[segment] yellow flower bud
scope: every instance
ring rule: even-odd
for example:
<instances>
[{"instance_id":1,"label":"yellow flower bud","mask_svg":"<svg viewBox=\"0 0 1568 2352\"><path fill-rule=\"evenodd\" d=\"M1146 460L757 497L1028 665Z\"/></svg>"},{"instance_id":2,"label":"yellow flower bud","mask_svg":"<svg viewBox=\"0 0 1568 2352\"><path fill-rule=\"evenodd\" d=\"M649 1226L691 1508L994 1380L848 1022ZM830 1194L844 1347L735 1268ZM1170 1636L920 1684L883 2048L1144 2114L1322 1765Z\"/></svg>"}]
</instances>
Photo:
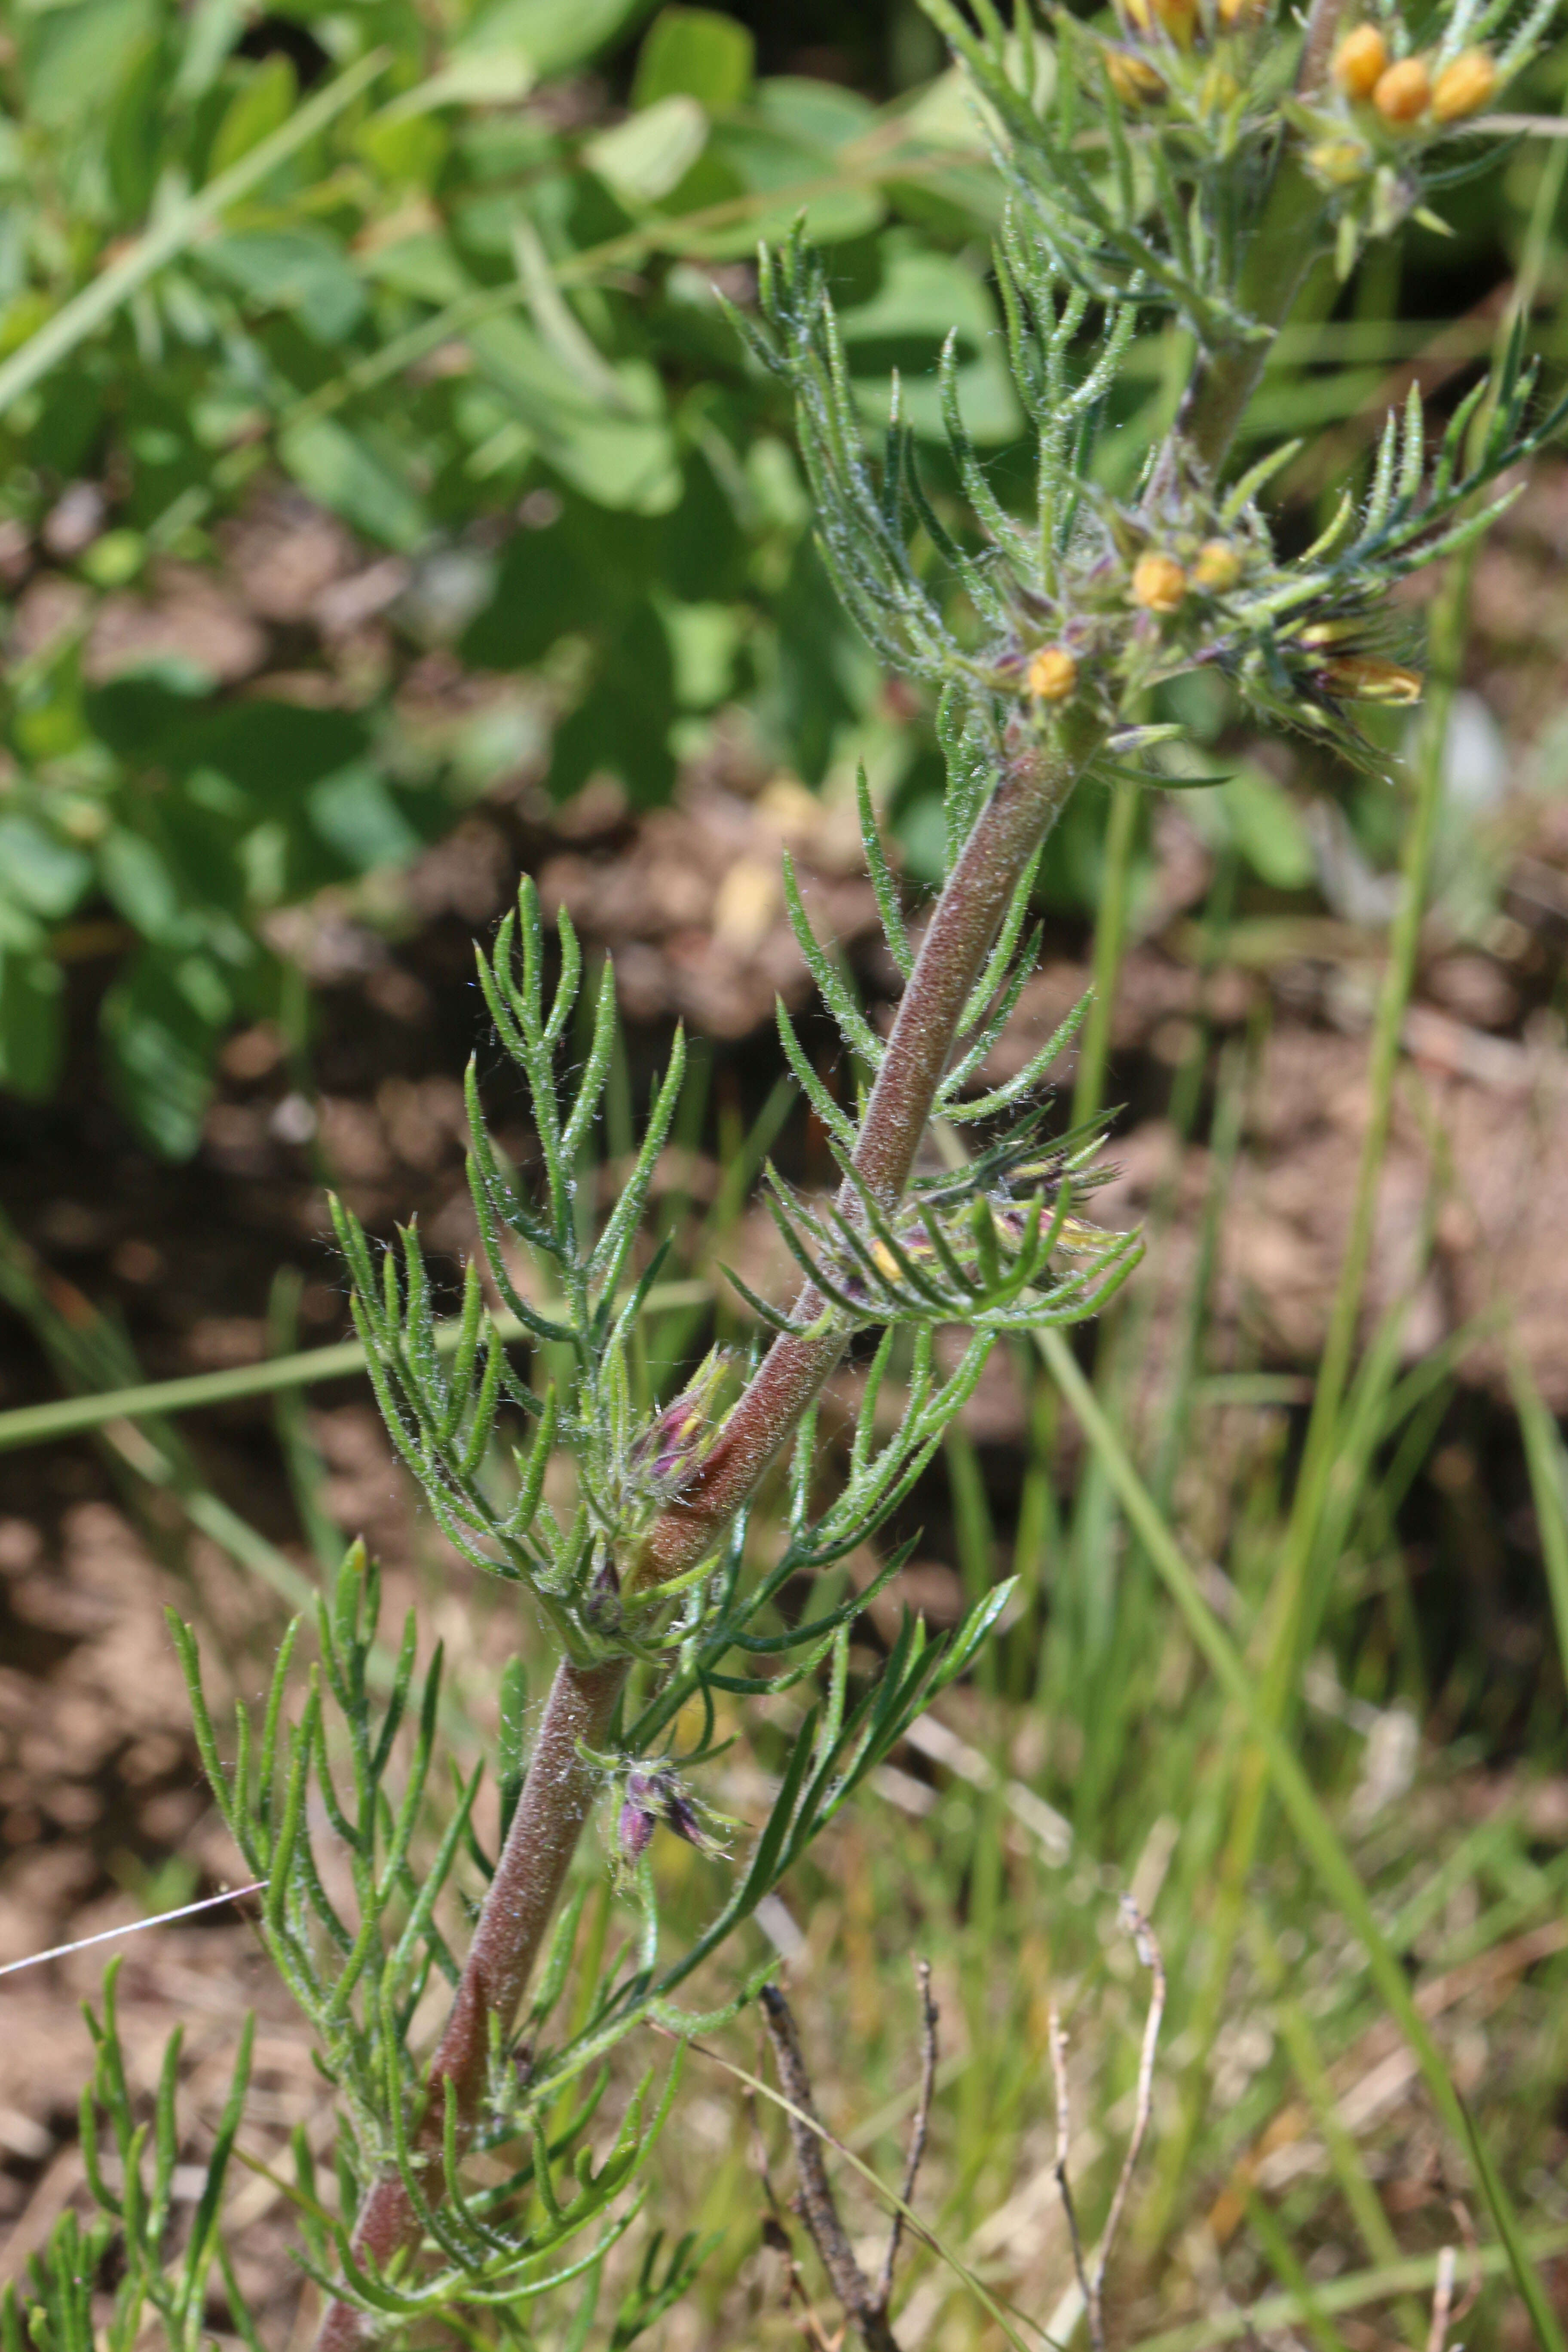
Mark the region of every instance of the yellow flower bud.
<instances>
[{"instance_id":1,"label":"yellow flower bud","mask_svg":"<svg viewBox=\"0 0 1568 2352\"><path fill-rule=\"evenodd\" d=\"M1270 0L1217 0L1217 16L1222 27L1232 32L1241 26L1261 23L1269 13Z\"/></svg>"},{"instance_id":2,"label":"yellow flower bud","mask_svg":"<svg viewBox=\"0 0 1568 2352\"><path fill-rule=\"evenodd\" d=\"M1352 186L1365 176L1373 161L1370 150L1359 141L1352 138L1341 138L1319 142L1308 151L1306 160L1310 168L1321 183L1331 187Z\"/></svg>"},{"instance_id":3,"label":"yellow flower bud","mask_svg":"<svg viewBox=\"0 0 1568 2352\"><path fill-rule=\"evenodd\" d=\"M1165 96L1165 84L1152 67L1121 50L1108 47L1103 52L1108 74L1114 92L1124 106L1134 109Z\"/></svg>"},{"instance_id":4,"label":"yellow flower bud","mask_svg":"<svg viewBox=\"0 0 1568 2352\"><path fill-rule=\"evenodd\" d=\"M1077 686L1079 673L1077 661L1071 653L1060 646L1047 646L1038 649L1030 661L1026 674L1027 691L1036 700L1054 704L1064 702L1071 697Z\"/></svg>"},{"instance_id":5,"label":"yellow flower bud","mask_svg":"<svg viewBox=\"0 0 1568 2352\"><path fill-rule=\"evenodd\" d=\"M1142 557L1133 569L1131 585L1132 601L1145 609L1164 616L1177 612L1187 592L1187 577L1181 564L1167 553L1150 552Z\"/></svg>"},{"instance_id":6,"label":"yellow flower bud","mask_svg":"<svg viewBox=\"0 0 1568 2352\"><path fill-rule=\"evenodd\" d=\"M1350 614L1309 624L1299 631L1299 641L1302 646L1316 649L1329 646L1352 639L1365 628L1364 618Z\"/></svg>"},{"instance_id":7,"label":"yellow flower bud","mask_svg":"<svg viewBox=\"0 0 1568 2352\"><path fill-rule=\"evenodd\" d=\"M1346 656L1327 661L1319 673L1321 683L1329 693L1338 698L1404 706L1414 704L1421 698L1424 682L1419 673L1379 657Z\"/></svg>"},{"instance_id":8,"label":"yellow flower bud","mask_svg":"<svg viewBox=\"0 0 1568 2352\"><path fill-rule=\"evenodd\" d=\"M1485 48L1472 48L1462 53L1439 73L1432 92L1432 113L1437 121L1447 123L1468 117L1487 105L1496 92L1500 78L1497 65Z\"/></svg>"},{"instance_id":9,"label":"yellow flower bud","mask_svg":"<svg viewBox=\"0 0 1568 2352\"><path fill-rule=\"evenodd\" d=\"M1396 127L1415 123L1426 111L1432 93L1426 64L1419 58L1407 58L1389 66L1377 80L1373 94L1373 103L1384 121Z\"/></svg>"},{"instance_id":10,"label":"yellow flower bud","mask_svg":"<svg viewBox=\"0 0 1568 2352\"><path fill-rule=\"evenodd\" d=\"M1386 42L1382 32L1373 25L1363 24L1351 32L1336 49L1331 68L1334 80L1346 95L1357 100L1370 98L1389 64Z\"/></svg>"},{"instance_id":11,"label":"yellow flower bud","mask_svg":"<svg viewBox=\"0 0 1568 2352\"><path fill-rule=\"evenodd\" d=\"M1197 10L1196 0L1121 0L1121 9L1126 22L1144 36L1152 36L1157 25L1184 48L1190 46L1196 25Z\"/></svg>"},{"instance_id":12,"label":"yellow flower bud","mask_svg":"<svg viewBox=\"0 0 1568 2352\"><path fill-rule=\"evenodd\" d=\"M1192 580L1197 587L1210 593L1224 594L1236 586L1243 572L1242 552L1230 542L1215 540L1203 544L1193 568Z\"/></svg>"}]
</instances>

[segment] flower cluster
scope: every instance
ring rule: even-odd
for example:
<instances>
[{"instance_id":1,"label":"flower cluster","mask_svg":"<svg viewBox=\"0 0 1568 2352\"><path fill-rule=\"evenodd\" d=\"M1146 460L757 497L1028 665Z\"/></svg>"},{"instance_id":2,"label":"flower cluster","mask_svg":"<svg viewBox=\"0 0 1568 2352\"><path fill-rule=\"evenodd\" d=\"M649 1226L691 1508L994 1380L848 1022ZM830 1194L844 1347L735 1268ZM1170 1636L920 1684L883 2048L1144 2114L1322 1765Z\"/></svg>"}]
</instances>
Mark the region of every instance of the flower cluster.
<instances>
[{"instance_id":1,"label":"flower cluster","mask_svg":"<svg viewBox=\"0 0 1568 2352\"><path fill-rule=\"evenodd\" d=\"M1279 44L1262 39L1274 14L1271 0L1116 0L1121 40L1101 44L1101 60L1110 87L1121 104L1134 113L1156 105L1206 133L1211 144L1217 131L1221 144L1229 144L1260 68L1268 71L1268 51Z\"/></svg>"},{"instance_id":2,"label":"flower cluster","mask_svg":"<svg viewBox=\"0 0 1568 2352\"><path fill-rule=\"evenodd\" d=\"M1477 36L1494 30L1507 11L1500 5L1456 9L1436 42L1423 47L1394 9L1370 14L1342 35L1332 55L1327 84L1308 101L1289 102L1285 110L1301 139L1303 163L1311 180L1329 196L1337 219L1337 251L1341 275L1347 275L1364 239L1385 236L1410 213L1436 225L1422 205L1425 194L1474 169L1488 151L1476 149L1457 168L1432 151L1477 127L1477 120L1531 55L1553 0L1542 0L1501 47Z\"/></svg>"},{"instance_id":3,"label":"flower cluster","mask_svg":"<svg viewBox=\"0 0 1568 2352\"><path fill-rule=\"evenodd\" d=\"M1376 597L1337 577L1324 578L1318 595L1299 596L1303 569L1278 562L1264 518L1247 488L1216 504L1193 469L1173 461L1136 507L1096 498L1096 529L1083 528L1053 596L1020 595L1016 635L997 657L994 674L1047 729L1071 709L1128 737L1127 718L1147 689L1187 668L1216 667L1291 724L1349 738L1344 705L1408 703L1420 698L1421 674L1388 654L1392 632Z\"/></svg>"}]
</instances>

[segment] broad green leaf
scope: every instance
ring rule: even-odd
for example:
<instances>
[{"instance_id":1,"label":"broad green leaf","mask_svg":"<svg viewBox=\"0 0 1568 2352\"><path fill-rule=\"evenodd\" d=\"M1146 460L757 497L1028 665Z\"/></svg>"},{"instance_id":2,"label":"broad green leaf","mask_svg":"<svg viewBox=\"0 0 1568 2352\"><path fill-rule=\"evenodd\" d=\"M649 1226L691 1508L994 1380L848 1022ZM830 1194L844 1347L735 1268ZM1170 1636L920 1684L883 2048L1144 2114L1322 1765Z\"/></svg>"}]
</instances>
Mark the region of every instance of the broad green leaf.
<instances>
[{"instance_id":1,"label":"broad green leaf","mask_svg":"<svg viewBox=\"0 0 1568 2352\"><path fill-rule=\"evenodd\" d=\"M378 773L367 765L360 765L313 785L306 798L310 820L317 832L358 873L406 863L424 845Z\"/></svg>"},{"instance_id":2,"label":"broad green leaf","mask_svg":"<svg viewBox=\"0 0 1568 2352\"><path fill-rule=\"evenodd\" d=\"M0 819L0 886L36 915L54 919L68 913L77 903L92 877L92 862L82 850L64 841L34 818L18 814Z\"/></svg>"},{"instance_id":3,"label":"broad green leaf","mask_svg":"<svg viewBox=\"0 0 1568 2352\"><path fill-rule=\"evenodd\" d=\"M694 97L675 93L663 97L618 125L586 142L583 158L628 209L635 211L667 195L678 184L700 155L708 137L708 118L701 104Z\"/></svg>"},{"instance_id":4,"label":"broad green leaf","mask_svg":"<svg viewBox=\"0 0 1568 2352\"><path fill-rule=\"evenodd\" d=\"M211 1093L213 1061L227 1014L228 996L221 975L209 960L192 956L174 961L143 952L109 992L102 1007L101 1024L112 1091L134 1126L152 1146L169 1159L188 1159L199 1144L203 1118Z\"/></svg>"},{"instance_id":5,"label":"broad green leaf","mask_svg":"<svg viewBox=\"0 0 1568 2352\"><path fill-rule=\"evenodd\" d=\"M500 316L483 322L470 335L470 347L480 370L507 398L548 463L573 487L596 504L647 514L666 513L680 496L681 478L661 381L647 362L627 360L612 370L624 404L618 411L607 406L596 388L581 382L532 329L518 319Z\"/></svg>"},{"instance_id":6,"label":"broad green leaf","mask_svg":"<svg viewBox=\"0 0 1568 2352\"><path fill-rule=\"evenodd\" d=\"M116 909L147 940L165 944L181 943L187 935L183 896L176 877L158 847L145 836L122 826L112 829L98 850L99 874L104 891Z\"/></svg>"},{"instance_id":7,"label":"broad green leaf","mask_svg":"<svg viewBox=\"0 0 1568 2352\"><path fill-rule=\"evenodd\" d=\"M244 0L196 0L185 12L184 45L174 87L176 97L186 100L201 97L216 79L234 45L245 27L248 13Z\"/></svg>"},{"instance_id":8,"label":"broad green leaf","mask_svg":"<svg viewBox=\"0 0 1568 2352\"><path fill-rule=\"evenodd\" d=\"M200 247L202 261L242 292L266 306L292 312L307 333L321 343L333 343L348 336L363 313L365 298L357 274L338 243L320 231L287 229L226 236Z\"/></svg>"},{"instance_id":9,"label":"broad green leaf","mask_svg":"<svg viewBox=\"0 0 1568 2352\"><path fill-rule=\"evenodd\" d=\"M445 238L432 232L419 232L383 247L365 256L362 265L367 277L399 292L435 305L445 305L459 299L472 288L472 281Z\"/></svg>"},{"instance_id":10,"label":"broad green leaf","mask_svg":"<svg viewBox=\"0 0 1568 2352\"><path fill-rule=\"evenodd\" d=\"M618 778L634 805L654 805L668 798L674 782L674 761L668 736L675 717L673 662L668 636L646 604L636 605L626 627L608 644L579 709L557 730L550 782L552 793L567 798L596 773L605 772Z\"/></svg>"},{"instance_id":11,"label":"broad green leaf","mask_svg":"<svg viewBox=\"0 0 1568 2352\"><path fill-rule=\"evenodd\" d=\"M482 11L469 27L463 45L465 52L492 47L514 45L527 56L540 79L564 74L584 64L647 12L649 0L496 0L496 5Z\"/></svg>"},{"instance_id":12,"label":"broad green leaf","mask_svg":"<svg viewBox=\"0 0 1568 2352\"><path fill-rule=\"evenodd\" d=\"M48 952L29 954L8 948L0 952L0 1086L33 1099L49 1095L58 1081L64 1048L63 985L59 968Z\"/></svg>"},{"instance_id":13,"label":"broad green leaf","mask_svg":"<svg viewBox=\"0 0 1568 2352\"><path fill-rule=\"evenodd\" d=\"M424 110L394 114L389 111L364 125L356 135L355 146L382 177L390 182L429 187L438 176L449 150L449 135L445 126Z\"/></svg>"},{"instance_id":14,"label":"broad green leaf","mask_svg":"<svg viewBox=\"0 0 1568 2352\"><path fill-rule=\"evenodd\" d=\"M763 80L756 94L756 110L763 121L772 130L790 139L832 152L868 131L878 121L878 110L858 93L832 83L797 76L774 76Z\"/></svg>"},{"instance_id":15,"label":"broad green leaf","mask_svg":"<svg viewBox=\"0 0 1568 2352\"><path fill-rule=\"evenodd\" d=\"M717 706L730 691L743 631L742 616L735 605L717 603L680 604L661 602L661 616L669 639L674 666L673 688L675 701L684 709L709 710Z\"/></svg>"},{"instance_id":16,"label":"broad green leaf","mask_svg":"<svg viewBox=\"0 0 1568 2352\"><path fill-rule=\"evenodd\" d=\"M884 219L885 201L878 189L861 184L830 185L837 168L832 150L777 131L763 120L731 118L715 124L700 163L671 194L669 207L680 212L748 195L757 198L777 197L776 204L761 203L727 225L682 235L682 250L716 259L754 253L759 241L777 241L789 234L793 223L804 215L809 236L825 245L846 242L870 234Z\"/></svg>"},{"instance_id":17,"label":"broad green leaf","mask_svg":"<svg viewBox=\"0 0 1568 2352\"><path fill-rule=\"evenodd\" d=\"M163 39L150 34L132 51L109 110L104 152L113 200L122 220L138 221L153 195L161 159L162 91L167 78L167 58Z\"/></svg>"},{"instance_id":18,"label":"broad green leaf","mask_svg":"<svg viewBox=\"0 0 1568 2352\"><path fill-rule=\"evenodd\" d=\"M213 177L229 167L286 121L297 98L297 81L293 63L283 54L275 54L251 71L220 121L209 153L206 176Z\"/></svg>"},{"instance_id":19,"label":"broad green leaf","mask_svg":"<svg viewBox=\"0 0 1568 2352\"><path fill-rule=\"evenodd\" d=\"M1215 795L1237 849L1260 879L1275 888L1293 891L1311 885L1316 868L1310 843L1298 808L1284 789L1258 765L1248 761L1219 786Z\"/></svg>"},{"instance_id":20,"label":"broad green leaf","mask_svg":"<svg viewBox=\"0 0 1568 2352\"><path fill-rule=\"evenodd\" d=\"M645 109L669 96L681 93L697 100L710 115L740 103L751 89L755 46L751 31L731 17L700 7L668 6L657 16L642 45L633 90L633 106Z\"/></svg>"},{"instance_id":21,"label":"broad green leaf","mask_svg":"<svg viewBox=\"0 0 1568 2352\"><path fill-rule=\"evenodd\" d=\"M984 135L971 78L960 66L952 65L926 87L902 115L907 129L929 144L973 151L981 144Z\"/></svg>"},{"instance_id":22,"label":"broad green leaf","mask_svg":"<svg viewBox=\"0 0 1568 2352\"><path fill-rule=\"evenodd\" d=\"M287 429L280 437L279 452L286 468L307 492L371 537L398 550L413 549L425 536L428 526L422 503L362 436L330 418L318 418Z\"/></svg>"},{"instance_id":23,"label":"broad green leaf","mask_svg":"<svg viewBox=\"0 0 1568 2352\"><path fill-rule=\"evenodd\" d=\"M516 104L528 96L538 78L538 68L522 44L476 37L454 47L445 66L393 100L374 118L369 129L398 122L446 106Z\"/></svg>"},{"instance_id":24,"label":"broad green leaf","mask_svg":"<svg viewBox=\"0 0 1568 2352\"><path fill-rule=\"evenodd\" d=\"M37 124L52 129L72 123L102 110L106 94L114 88L140 47L156 29L159 16L153 0L80 0L80 5L16 13L12 31L18 37L27 111Z\"/></svg>"}]
</instances>

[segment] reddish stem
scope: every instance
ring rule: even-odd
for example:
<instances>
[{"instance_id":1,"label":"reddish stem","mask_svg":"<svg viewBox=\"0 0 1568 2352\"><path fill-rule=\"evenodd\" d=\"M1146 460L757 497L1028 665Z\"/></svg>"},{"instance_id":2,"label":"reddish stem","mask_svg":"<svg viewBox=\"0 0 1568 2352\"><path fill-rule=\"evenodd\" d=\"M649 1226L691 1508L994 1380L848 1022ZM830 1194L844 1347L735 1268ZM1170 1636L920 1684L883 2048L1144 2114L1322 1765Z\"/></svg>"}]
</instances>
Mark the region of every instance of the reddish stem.
<instances>
[{"instance_id":1,"label":"reddish stem","mask_svg":"<svg viewBox=\"0 0 1568 2352\"><path fill-rule=\"evenodd\" d=\"M427 2200L438 2202L442 2194L440 2155L447 2081L457 2088L459 2147L470 2138L485 2098L492 2016L509 2032L599 1787L599 1774L582 1751L604 1745L626 1676L626 1664L618 1660L586 1671L563 1664L556 1674L515 1812L479 1921L446 2028L430 2064L424 2115L415 2140L426 2168L422 2183ZM352 2241L357 2260L384 2271L398 2252L416 2248L422 2233L420 2220L397 2171L385 2171L373 2183L361 2208ZM318 2352L352 2352L374 2338L375 2317L337 2299L328 2307L318 2339Z\"/></svg>"},{"instance_id":2,"label":"reddish stem","mask_svg":"<svg viewBox=\"0 0 1568 2352\"><path fill-rule=\"evenodd\" d=\"M439 2155L446 2082L456 2085L460 2146L471 2137L482 2107L493 2021L504 2043L510 2031L599 1783L582 1750L605 1747L627 1669L616 1660L589 1670L563 1664L557 1671L521 1796L476 1931L447 2024L432 2062L416 2147L426 2165L423 2186L431 2202L442 2194ZM981 813L931 917L873 1087L854 1160L862 1180L891 1202L907 1185L962 1015L1024 869L1095 748L1089 737L1068 751L1045 746L1020 728L1000 782ZM784 1446L842 1352L846 1335L833 1328L815 1338L778 1337L726 1422L723 1437L693 1485L658 1520L634 1572L639 1583L660 1582L695 1565L710 1550ZM388 2171L370 2187L353 2235L357 2258L379 2269L418 2244L421 2223L399 2176ZM375 2318L334 2300L323 2319L317 2352L354 2352L374 2336ZM815 1318L823 1304L809 1286L796 1303L796 1319Z\"/></svg>"}]
</instances>

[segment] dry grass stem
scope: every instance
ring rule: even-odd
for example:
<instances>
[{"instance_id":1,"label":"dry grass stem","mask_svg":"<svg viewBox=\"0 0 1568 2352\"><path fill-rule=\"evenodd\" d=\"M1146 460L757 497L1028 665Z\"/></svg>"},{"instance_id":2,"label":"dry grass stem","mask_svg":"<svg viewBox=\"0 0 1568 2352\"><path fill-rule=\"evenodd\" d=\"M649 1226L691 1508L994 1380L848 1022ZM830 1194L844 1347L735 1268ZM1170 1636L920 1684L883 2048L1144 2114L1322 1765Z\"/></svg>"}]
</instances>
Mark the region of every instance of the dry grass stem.
<instances>
[{"instance_id":1,"label":"dry grass stem","mask_svg":"<svg viewBox=\"0 0 1568 2352\"><path fill-rule=\"evenodd\" d=\"M823 2134L793 2014L779 1987L767 1984L760 1993L763 2013L782 2086L795 2112L787 2116L799 2184L795 2204L848 2317L870 2352L900 2352L888 2321L885 2293L868 2280L856 2257L842 2222L822 2154Z\"/></svg>"},{"instance_id":2,"label":"dry grass stem","mask_svg":"<svg viewBox=\"0 0 1568 2352\"><path fill-rule=\"evenodd\" d=\"M1093 2352L1104 2352L1104 2284L1152 2118L1154 2072L1167 1993L1166 1972L1159 1944L1146 1918L1131 1897L1123 1895L1120 1907L1121 1924L1132 1939L1141 1963L1150 1973L1152 1985L1140 2055L1134 2120L1120 2173L1092 2263L1086 2256L1068 2168L1070 2130L1070 2099L1066 2063L1066 2037L1054 2004L1050 2010L1048 2029L1055 2093L1057 2126L1054 2170L1068 2225L1074 2263Z\"/></svg>"}]
</instances>

